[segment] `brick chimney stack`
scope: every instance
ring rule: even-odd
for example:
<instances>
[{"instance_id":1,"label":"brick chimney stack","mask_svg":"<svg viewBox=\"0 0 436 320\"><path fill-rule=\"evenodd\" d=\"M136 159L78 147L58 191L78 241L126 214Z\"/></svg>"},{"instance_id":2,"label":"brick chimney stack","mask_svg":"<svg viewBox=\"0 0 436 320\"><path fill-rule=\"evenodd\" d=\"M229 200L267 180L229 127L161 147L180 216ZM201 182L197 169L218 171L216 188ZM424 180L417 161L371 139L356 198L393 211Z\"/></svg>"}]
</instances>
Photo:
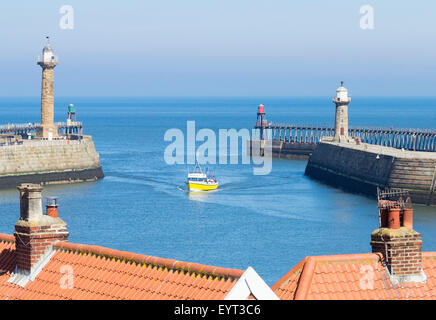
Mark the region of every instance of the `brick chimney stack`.
<instances>
[{"instance_id":1,"label":"brick chimney stack","mask_svg":"<svg viewBox=\"0 0 436 320\"><path fill-rule=\"evenodd\" d=\"M68 235L66 224L59 217L55 217L43 214L41 193L43 188L38 184L21 184L18 188L20 195L20 218L15 225L16 260L17 264L16 272L27 274L31 274L33 270L51 251L53 244L58 241L67 241Z\"/></svg>"},{"instance_id":2,"label":"brick chimney stack","mask_svg":"<svg viewBox=\"0 0 436 320\"><path fill-rule=\"evenodd\" d=\"M423 282L426 278L422 268L422 256L421 249L422 245L421 234L412 229L413 209L411 206L405 206L400 203L391 201L383 203L379 202L379 206L381 215L381 226L372 232L371 237L371 245L373 253L382 253L385 265L390 275L391 280L395 283L407 282L411 281L416 282Z\"/></svg>"}]
</instances>

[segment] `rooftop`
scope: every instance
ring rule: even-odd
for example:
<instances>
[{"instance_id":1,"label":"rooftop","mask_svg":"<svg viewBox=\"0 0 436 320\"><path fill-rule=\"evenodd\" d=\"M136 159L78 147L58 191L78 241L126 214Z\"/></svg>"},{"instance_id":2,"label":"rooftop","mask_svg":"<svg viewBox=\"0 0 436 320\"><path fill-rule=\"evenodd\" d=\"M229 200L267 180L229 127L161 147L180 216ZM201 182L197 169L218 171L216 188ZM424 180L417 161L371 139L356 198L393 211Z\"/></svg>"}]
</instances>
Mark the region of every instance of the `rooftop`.
<instances>
[{"instance_id":1,"label":"rooftop","mask_svg":"<svg viewBox=\"0 0 436 320\"><path fill-rule=\"evenodd\" d=\"M389 300L436 299L436 252L422 252L422 268L427 277L427 282L407 282L397 285L393 285L384 266L381 254L376 253L321 256L310 256L305 258L292 269L285 276L272 286L272 289L280 299L295 300Z\"/></svg>"},{"instance_id":2,"label":"rooftop","mask_svg":"<svg viewBox=\"0 0 436 320\"><path fill-rule=\"evenodd\" d=\"M245 271L241 270L222 268L155 257L110 249L98 246L76 244L62 241L56 243L53 247L54 254L33 281L29 281L24 287L8 282L15 268L15 236L0 233L0 299L161 299L211 299L215 300L224 299Z\"/></svg>"}]
</instances>

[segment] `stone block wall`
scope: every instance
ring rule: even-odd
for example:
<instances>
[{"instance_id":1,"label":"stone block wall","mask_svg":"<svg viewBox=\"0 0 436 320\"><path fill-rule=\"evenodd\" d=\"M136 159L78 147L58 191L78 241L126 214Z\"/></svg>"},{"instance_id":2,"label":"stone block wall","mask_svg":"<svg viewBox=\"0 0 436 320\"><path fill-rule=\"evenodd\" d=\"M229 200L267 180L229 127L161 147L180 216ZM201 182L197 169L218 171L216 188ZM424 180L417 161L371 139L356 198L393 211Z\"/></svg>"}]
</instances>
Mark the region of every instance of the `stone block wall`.
<instances>
[{"instance_id":1,"label":"stone block wall","mask_svg":"<svg viewBox=\"0 0 436 320\"><path fill-rule=\"evenodd\" d=\"M98 153L96 151L91 137L84 137L82 141L77 140L65 141L60 140L46 141L26 141L21 145L15 145L0 147L0 175L5 175L31 173L37 173L53 171L59 171L71 169L77 169L94 168L100 166Z\"/></svg>"},{"instance_id":2,"label":"stone block wall","mask_svg":"<svg viewBox=\"0 0 436 320\"><path fill-rule=\"evenodd\" d=\"M402 157L402 152L398 151L395 155L383 154L383 151L379 154L328 143L319 143L310 158L306 168L306 175L326 183L330 185L354 192L368 194L372 196L376 195L377 187L383 188L387 187L394 188L400 188L409 190L413 202L417 204L432 205L436 205L436 195L434 194L436 175L436 161L429 153L429 159L417 158L410 157L414 153L409 151Z\"/></svg>"},{"instance_id":3,"label":"stone block wall","mask_svg":"<svg viewBox=\"0 0 436 320\"><path fill-rule=\"evenodd\" d=\"M83 140L54 140L50 141L46 140L37 140L25 141L20 145L0 146L0 187L14 187L20 183L26 182L39 183L53 183L76 182L91 180L95 180L103 177L103 173L99 161L99 155L96 151L92 138L89 136L84 136Z\"/></svg>"}]
</instances>

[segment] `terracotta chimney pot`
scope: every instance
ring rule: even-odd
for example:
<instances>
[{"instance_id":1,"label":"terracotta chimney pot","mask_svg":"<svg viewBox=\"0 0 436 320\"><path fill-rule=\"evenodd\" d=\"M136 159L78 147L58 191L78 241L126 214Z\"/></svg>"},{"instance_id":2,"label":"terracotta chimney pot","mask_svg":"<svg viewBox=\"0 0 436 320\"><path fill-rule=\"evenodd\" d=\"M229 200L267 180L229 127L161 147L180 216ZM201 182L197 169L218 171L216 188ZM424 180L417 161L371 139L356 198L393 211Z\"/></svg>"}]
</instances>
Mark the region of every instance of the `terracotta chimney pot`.
<instances>
[{"instance_id":1,"label":"terracotta chimney pot","mask_svg":"<svg viewBox=\"0 0 436 320\"><path fill-rule=\"evenodd\" d=\"M413 229L413 208L404 208L403 211L403 226L409 228L409 229Z\"/></svg>"},{"instance_id":2,"label":"terracotta chimney pot","mask_svg":"<svg viewBox=\"0 0 436 320\"><path fill-rule=\"evenodd\" d=\"M388 220L388 224L387 227L393 229L399 229L401 225L400 224L400 209L398 208L389 208Z\"/></svg>"}]
</instances>

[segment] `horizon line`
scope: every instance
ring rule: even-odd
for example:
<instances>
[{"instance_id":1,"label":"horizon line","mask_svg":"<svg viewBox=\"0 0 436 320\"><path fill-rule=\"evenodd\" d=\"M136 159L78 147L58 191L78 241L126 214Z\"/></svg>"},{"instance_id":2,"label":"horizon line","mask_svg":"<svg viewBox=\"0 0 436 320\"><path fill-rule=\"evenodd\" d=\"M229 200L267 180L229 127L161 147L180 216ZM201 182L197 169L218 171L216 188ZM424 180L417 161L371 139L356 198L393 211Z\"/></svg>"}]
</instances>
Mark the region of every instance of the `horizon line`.
<instances>
[{"instance_id":1,"label":"horizon line","mask_svg":"<svg viewBox=\"0 0 436 320\"><path fill-rule=\"evenodd\" d=\"M237 95L239 96L227 95L218 96L212 95L196 95L166 96L158 95L154 96L150 95L121 95L117 96L105 95L77 95L73 96L65 95L60 95L55 97L55 101L58 98L168 98L172 98L176 99L181 98L234 98L238 99L239 98L245 99L250 98L254 99L259 98L329 98L334 96L332 95L267 95L261 96ZM371 95L365 96L357 95L353 95L352 98L436 98L436 95ZM33 95L29 96L25 95L17 96L4 96L0 95L0 99L3 98L36 98L41 99L40 95Z\"/></svg>"}]
</instances>

